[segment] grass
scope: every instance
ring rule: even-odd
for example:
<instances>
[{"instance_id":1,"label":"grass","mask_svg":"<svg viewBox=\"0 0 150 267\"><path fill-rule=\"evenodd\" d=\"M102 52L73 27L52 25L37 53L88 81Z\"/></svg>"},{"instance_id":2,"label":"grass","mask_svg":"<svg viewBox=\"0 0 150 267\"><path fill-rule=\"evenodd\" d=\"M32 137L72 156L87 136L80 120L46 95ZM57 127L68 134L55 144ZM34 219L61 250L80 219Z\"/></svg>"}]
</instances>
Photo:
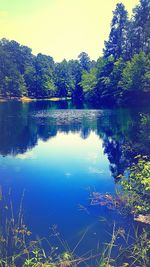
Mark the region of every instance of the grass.
<instances>
[{"instance_id":1,"label":"grass","mask_svg":"<svg viewBox=\"0 0 150 267\"><path fill-rule=\"evenodd\" d=\"M150 247L149 232L147 229L139 230L138 228L134 230L134 235L131 235L130 232L126 233L124 229L116 227L116 223L114 221L112 232L108 234L110 241L104 244L103 245L103 250L99 251L99 249L95 255L92 251L90 251L80 256L76 254L77 249L81 246L84 238L88 231L86 231L73 249L70 249L66 242L59 233L56 225L51 226L51 236L58 240L63 252L62 253L58 252L58 248L52 245L49 239L43 238L36 240L32 239L32 234L28 229L24 222L23 213L23 206L24 192L20 202L18 213L14 212L13 204L11 198L11 192L9 191L7 196L3 194L1 187L0 190L0 267L67 267L110 267L148 267L150 263ZM48 249L44 249L45 243ZM121 239L123 242L119 243ZM126 245L119 245L124 243Z\"/></svg>"},{"instance_id":2,"label":"grass","mask_svg":"<svg viewBox=\"0 0 150 267\"><path fill-rule=\"evenodd\" d=\"M54 225L51 229L51 236L56 239L59 243L59 247L61 247L62 253L58 252L58 248L53 246L50 241L46 238L41 238L37 240L34 240L31 232L25 224L24 221L23 210L23 206L24 192L21 199L19 209L17 213L14 209L11 194L11 190L6 194L4 194L2 189L0 186L0 267L27 267L25 266L34 267L71 267L84 266L80 265L91 260L97 258L98 255L92 255L91 252L81 256L76 255L76 251L78 247L82 241L84 237L82 237L72 250L71 250L58 231L57 227ZM48 249L44 250L45 245Z\"/></svg>"}]
</instances>

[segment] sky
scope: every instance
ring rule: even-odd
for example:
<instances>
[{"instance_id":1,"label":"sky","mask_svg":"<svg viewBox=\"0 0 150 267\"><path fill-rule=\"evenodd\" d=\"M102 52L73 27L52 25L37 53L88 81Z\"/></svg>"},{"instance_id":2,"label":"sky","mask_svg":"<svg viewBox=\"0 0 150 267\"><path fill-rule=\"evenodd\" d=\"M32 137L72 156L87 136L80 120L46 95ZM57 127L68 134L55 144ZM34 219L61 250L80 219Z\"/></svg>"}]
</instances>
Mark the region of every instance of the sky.
<instances>
[{"instance_id":1,"label":"sky","mask_svg":"<svg viewBox=\"0 0 150 267\"><path fill-rule=\"evenodd\" d=\"M32 49L33 54L42 53L52 56L56 62L59 62L65 58L67 59L76 59L79 54L84 51L88 53L91 59L96 59L102 55L102 50L104 46L104 40L107 40L109 35L112 16L112 12L118 2L123 2L131 17L132 10L139 1L140 0L121 0L123 1L115 0L0 0L0 38L6 38L10 40L15 40L21 44L26 45Z\"/></svg>"}]
</instances>

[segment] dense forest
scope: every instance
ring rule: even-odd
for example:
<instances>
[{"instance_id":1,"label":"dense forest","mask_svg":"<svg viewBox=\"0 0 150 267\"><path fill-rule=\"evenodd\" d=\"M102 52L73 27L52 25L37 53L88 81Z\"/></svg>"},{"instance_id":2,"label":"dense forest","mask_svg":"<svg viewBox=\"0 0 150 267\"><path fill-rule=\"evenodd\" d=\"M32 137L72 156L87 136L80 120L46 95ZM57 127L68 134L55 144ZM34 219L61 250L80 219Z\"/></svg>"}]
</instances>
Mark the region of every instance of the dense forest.
<instances>
[{"instance_id":1,"label":"dense forest","mask_svg":"<svg viewBox=\"0 0 150 267\"><path fill-rule=\"evenodd\" d=\"M111 28L108 41L105 41L103 56L99 57L97 61L91 61L87 53L83 52L79 55L77 60L64 60L59 63L55 63L52 57L40 53L36 56L32 54L32 49L21 45L15 41L10 41L3 38L0 42L0 95L5 98L27 96L33 98L66 97L71 97L76 101L87 101L98 105L105 104L133 104L139 102L144 102L150 99L150 0L140 0L140 3L133 10L132 17L129 19L128 13L122 3L118 3L114 12L111 24Z\"/></svg>"}]
</instances>

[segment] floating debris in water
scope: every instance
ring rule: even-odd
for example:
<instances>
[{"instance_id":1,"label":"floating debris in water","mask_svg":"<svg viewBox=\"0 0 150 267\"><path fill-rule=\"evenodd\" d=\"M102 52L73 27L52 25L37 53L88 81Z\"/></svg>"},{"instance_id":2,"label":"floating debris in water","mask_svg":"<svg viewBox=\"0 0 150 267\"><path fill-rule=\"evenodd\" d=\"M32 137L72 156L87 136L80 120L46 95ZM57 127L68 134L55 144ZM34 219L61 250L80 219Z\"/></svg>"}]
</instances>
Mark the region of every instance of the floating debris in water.
<instances>
[{"instance_id":1,"label":"floating debris in water","mask_svg":"<svg viewBox=\"0 0 150 267\"><path fill-rule=\"evenodd\" d=\"M32 116L33 117L38 119L39 120L48 118L49 119L56 122L57 125L66 124L64 123L78 122L78 123L83 121L85 119L89 121L93 121L94 118L101 117L103 113L102 111L98 110L74 110L76 109L70 110L63 110L59 109L61 110L56 110L46 111L42 110L39 112L33 113Z\"/></svg>"}]
</instances>

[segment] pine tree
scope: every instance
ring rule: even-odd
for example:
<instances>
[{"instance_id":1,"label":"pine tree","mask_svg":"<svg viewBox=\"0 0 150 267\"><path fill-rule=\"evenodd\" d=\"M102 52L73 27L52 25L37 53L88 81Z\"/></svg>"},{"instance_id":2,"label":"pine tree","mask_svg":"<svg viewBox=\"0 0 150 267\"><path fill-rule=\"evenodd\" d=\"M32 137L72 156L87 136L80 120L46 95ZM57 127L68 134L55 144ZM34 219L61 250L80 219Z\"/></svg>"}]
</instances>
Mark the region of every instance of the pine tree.
<instances>
[{"instance_id":1,"label":"pine tree","mask_svg":"<svg viewBox=\"0 0 150 267\"><path fill-rule=\"evenodd\" d=\"M111 29L109 37L109 40L105 42L104 56L107 57L112 56L116 59L120 58L121 57L125 57L126 51L126 32L127 28L128 14L123 4L121 2L119 5L118 3L115 10L113 13L113 17L111 25Z\"/></svg>"},{"instance_id":2,"label":"pine tree","mask_svg":"<svg viewBox=\"0 0 150 267\"><path fill-rule=\"evenodd\" d=\"M140 51L141 50L147 53L150 51L150 1L148 0L140 0L140 4L135 7L133 11L132 26L132 46L133 50L132 54L139 53Z\"/></svg>"}]
</instances>

